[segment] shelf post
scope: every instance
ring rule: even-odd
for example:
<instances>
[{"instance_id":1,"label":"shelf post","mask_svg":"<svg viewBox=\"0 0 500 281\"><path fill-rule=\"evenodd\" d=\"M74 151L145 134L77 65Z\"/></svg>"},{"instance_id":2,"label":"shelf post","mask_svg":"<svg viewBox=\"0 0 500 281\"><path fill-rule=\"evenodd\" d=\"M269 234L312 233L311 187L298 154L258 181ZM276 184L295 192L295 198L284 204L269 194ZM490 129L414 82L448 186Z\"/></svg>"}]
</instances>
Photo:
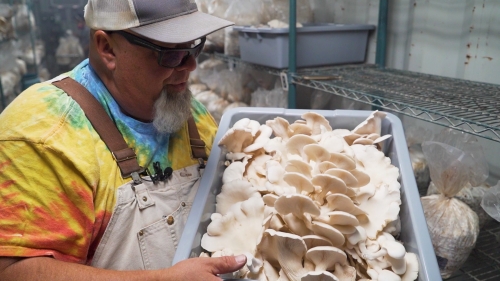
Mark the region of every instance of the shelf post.
<instances>
[{"instance_id":1,"label":"shelf post","mask_svg":"<svg viewBox=\"0 0 500 281\"><path fill-rule=\"evenodd\" d=\"M296 0L290 0L289 3L290 7L289 8L290 15L289 16L289 62L287 75L288 79L288 108L292 109L296 108L296 85L292 83L292 76L296 71Z\"/></svg>"},{"instance_id":2,"label":"shelf post","mask_svg":"<svg viewBox=\"0 0 500 281\"><path fill-rule=\"evenodd\" d=\"M0 96L1 104L2 108L1 108L0 112L4 110L6 106L6 102L3 90L3 88L2 83L0 78Z\"/></svg>"},{"instance_id":3,"label":"shelf post","mask_svg":"<svg viewBox=\"0 0 500 281\"><path fill-rule=\"evenodd\" d=\"M379 11L377 31L376 55L375 64L380 68L385 68L386 60L386 54L387 32L388 8L388 0L380 0L379 7Z\"/></svg>"}]
</instances>

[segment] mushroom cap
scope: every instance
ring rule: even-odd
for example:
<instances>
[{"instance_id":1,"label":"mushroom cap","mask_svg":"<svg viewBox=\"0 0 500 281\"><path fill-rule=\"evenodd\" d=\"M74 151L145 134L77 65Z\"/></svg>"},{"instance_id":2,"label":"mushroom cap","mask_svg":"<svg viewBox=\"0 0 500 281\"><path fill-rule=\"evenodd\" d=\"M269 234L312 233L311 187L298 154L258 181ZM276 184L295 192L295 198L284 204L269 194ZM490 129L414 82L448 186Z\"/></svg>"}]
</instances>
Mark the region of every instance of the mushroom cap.
<instances>
[{"instance_id":1,"label":"mushroom cap","mask_svg":"<svg viewBox=\"0 0 500 281\"><path fill-rule=\"evenodd\" d=\"M389 270L384 269L378 272L378 280L391 281L401 281L401 277L395 273Z\"/></svg>"},{"instance_id":2,"label":"mushroom cap","mask_svg":"<svg viewBox=\"0 0 500 281\"><path fill-rule=\"evenodd\" d=\"M356 280L356 273L357 273L355 268L347 264L345 265L337 264L335 265L334 274L339 280L344 281L344 280L347 281Z\"/></svg>"},{"instance_id":3,"label":"mushroom cap","mask_svg":"<svg viewBox=\"0 0 500 281\"><path fill-rule=\"evenodd\" d=\"M270 139L271 136L273 132L271 127L268 126L264 124L260 125L258 133L259 133L257 137L255 139L252 144L249 145L243 149L243 152L248 153L255 151L264 147Z\"/></svg>"},{"instance_id":4,"label":"mushroom cap","mask_svg":"<svg viewBox=\"0 0 500 281\"><path fill-rule=\"evenodd\" d=\"M305 243L307 247L307 249L310 249L314 247L323 246L332 246L332 244L329 240L324 237L318 235L312 234L310 235L302 236L302 238Z\"/></svg>"},{"instance_id":5,"label":"mushroom cap","mask_svg":"<svg viewBox=\"0 0 500 281\"><path fill-rule=\"evenodd\" d=\"M370 176L364 172L357 169L356 169L348 171L357 179L358 183L358 187L360 187L364 186L370 182Z\"/></svg>"},{"instance_id":6,"label":"mushroom cap","mask_svg":"<svg viewBox=\"0 0 500 281\"><path fill-rule=\"evenodd\" d=\"M311 181L313 185L320 186L321 188L321 195L324 196L329 192L334 193L338 193L345 194L348 196L354 196L355 194L349 192L347 187L345 183L339 178L331 175L325 174L318 174L313 177ZM351 192L353 192L352 190L351 188Z\"/></svg>"},{"instance_id":7,"label":"mushroom cap","mask_svg":"<svg viewBox=\"0 0 500 281\"><path fill-rule=\"evenodd\" d=\"M333 131L329 132L324 132L321 134L321 138L318 142L321 146L328 150L329 152L340 153L345 150L346 143L342 136L338 134L338 131Z\"/></svg>"},{"instance_id":8,"label":"mushroom cap","mask_svg":"<svg viewBox=\"0 0 500 281\"><path fill-rule=\"evenodd\" d=\"M376 133L372 133L364 137L369 139L373 141L374 141L380 137L380 135Z\"/></svg>"},{"instance_id":9,"label":"mushroom cap","mask_svg":"<svg viewBox=\"0 0 500 281\"><path fill-rule=\"evenodd\" d=\"M257 197L253 197L245 201L234 204L225 216L212 216L212 220L201 240L201 245L203 249L211 252L220 251L226 249L231 249L235 255L241 254L245 252L255 253L257 244L262 234L262 223L264 219L264 203L262 199Z\"/></svg>"},{"instance_id":10,"label":"mushroom cap","mask_svg":"<svg viewBox=\"0 0 500 281\"><path fill-rule=\"evenodd\" d=\"M312 170L311 166L302 160L296 159L291 159L287 161L285 168L286 173L287 172L295 172L303 175L307 177L308 178L312 178L311 171Z\"/></svg>"},{"instance_id":11,"label":"mushroom cap","mask_svg":"<svg viewBox=\"0 0 500 281\"><path fill-rule=\"evenodd\" d=\"M339 168L347 170L352 170L356 168L356 162L350 157L344 154L340 153L330 153L330 161L334 164Z\"/></svg>"},{"instance_id":12,"label":"mushroom cap","mask_svg":"<svg viewBox=\"0 0 500 281\"><path fill-rule=\"evenodd\" d=\"M386 117L386 113L378 111L375 111L371 113L371 114L366 120L361 123L355 128L351 131L354 133L364 135L368 135L372 133L375 133L379 135L381 134L381 129L382 119Z\"/></svg>"},{"instance_id":13,"label":"mushroom cap","mask_svg":"<svg viewBox=\"0 0 500 281\"><path fill-rule=\"evenodd\" d=\"M319 163L326 161L330 159L330 154L327 149L323 148L321 145L317 144L308 144L303 147L303 151L306 157L306 159L305 159L307 162L312 161Z\"/></svg>"},{"instance_id":14,"label":"mushroom cap","mask_svg":"<svg viewBox=\"0 0 500 281\"><path fill-rule=\"evenodd\" d=\"M262 198L265 204L266 205L270 207L274 207L276 200L280 197L274 194L266 194L262 196Z\"/></svg>"},{"instance_id":15,"label":"mushroom cap","mask_svg":"<svg viewBox=\"0 0 500 281\"><path fill-rule=\"evenodd\" d=\"M344 181L345 184L349 187L359 187L359 183L356 177L351 173L350 172L343 169L336 168L332 168L324 172L326 174L332 175L337 177Z\"/></svg>"},{"instance_id":16,"label":"mushroom cap","mask_svg":"<svg viewBox=\"0 0 500 281\"><path fill-rule=\"evenodd\" d=\"M343 194L330 194L325 197L327 202L328 208L333 211L342 211L346 212L355 216L362 215L366 214L366 212L364 211L356 205L354 203L347 195Z\"/></svg>"},{"instance_id":17,"label":"mushroom cap","mask_svg":"<svg viewBox=\"0 0 500 281\"><path fill-rule=\"evenodd\" d=\"M311 181L308 178L301 174L294 172L288 172L284 174L283 179L287 184L296 188L296 192L300 194L300 193L304 192L305 193L313 193L315 190L314 186Z\"/></svg>"},{"instance_id":18,"label":"mushroom cap","mask_svg":"<svg viewBox=\"0 0 500 281\"><path fill-rule=\"evenodd\" d=\"M249 145L253 142L253 136L250 129L246 129L230 128L224 135L219 142L218 145L222 145L226 147L229 152L243 152L243 147L247 147Z\"/></svg>"},{"instance_id":19,"label":"mushroom cap","mask_svg":"<svg viewBox=\"0 0 500 281\"><path fill-rule=\"evenodd\" d=\"M239 129L243 129L247 128L250 122L250 119L248 118L241 118L240 120L236 121L232 127L233 128Z\"/></svg>"},{"instance_id":20,"label":"mushroom cap","mask_svg":"<svg viewBox=\"0 0 500 281\"><path fill-rule=\"evenodd\" d=\"M289 126L290 126L289 122L285 119L280 117L277 117L272 120L268 120L266 121L266 125L272 128L274 135L283 139L284 140L288 140L289 138L290 131Z\"/></svg>"},{"instance_id":21,"label":"mushroom cap","mask_svg":"<svg viewBox=\"0 0 500 281\"><path fill-rule=\"evenodd\" d=\"M285 146L289 154L293 154L302 156L303 152L303 148L305 145L318 143L315 140L309 136L300 134L296 135L291 136Z\"/></svg>"},{"instance_id":22,"label":"mushroom cap","mask_svg":"<svg viewBox=\"0 0 500 281\"><path fill-rule=\"evenodd\" d=\"M320 216L320 209L314 202L310 197L300 194L290 194L288 195L282 195L275 201L274 206L277 212L282 216L288 214L292 213L299 218L304 218L305 213L315 216Z\"/></svg>"},{"instance_id":23,"label":"mushroom cap","mask_svg":"<svg viewBox=\"0 0 500 281\"><path fill-rule=\"evenodd\" d=\"M317 166L320 173L323 173L328 170L333 168L337 168L337 166L333 163L329 161L323 161Z\"/></svg>"},{"instance_id":24,"label":"mushroom cap","mask_svg":"<svg viewBox=\"0 0 500 281\"><path fill-rule=\"evenodd\" d=\"M299 280L301 276L306 274L307 272L302 265L302 259L307 251L307 247L301 237L294 234L276 231L268 228L264 233L260 242L258 248L263 260L267 260L270 264L276 268L281 268L289 280Z\"/></svg>"},{"instance_id":25,"label":"mushroom cap","mask_svg":"<svg viewBox=\"0 0 500 281\"><path fill-rule=\"evenodd\" d=\"M346 142L348 145L352 145L355 140L362 137L362 135L350 132L349 134L345 134L343 137Z\"/></svg>"},{"instance_id":26,"label":"mushroom cap","mask_svg":"<svg viewBox=\"0 0 500 281\"><path fill-rule=\"evenodd\" d=\"M360 138L359 138L355 140L352 144L352 145L356 144L367 145L371 145L373 144L373 140L366 138L362 138L364 137Z\"/></svg>"},{"instance_id":27,"label":"mushroom cap","mask_svg":"<svg viewBox=\"0 0 500 281\"><path fill-rule=\"evenodd\" d=\"M340 281L336 276L331 273L327 271L312 271L310 272L309 272L305 275L301 277L300 281Z\"/></svg>"},{"instance_id":28,"label":"mushroom cap","mask_svg":"<svg viewBox=\"0 0 500 281\"><path fill-rule=\"evenodd\" d=\"M333 211L323 214L315 219L315 220L323 222L333 226L341 225L350 226L358 226L359 222L357 218L353 215L349 213L342 211Z\"/></svg>"},{"instance_id":29,"label":"mushroom cap","mask_svg":"<svg viewBox=\"0 0 500 281\"><path fill-rule=\"evenodd\" d=\"M341 247L345 242L345 238L343 234L338 230L334 228L334 227L324 223L316 221L312 221L312 231L317 235L323 236L324 237L330 240L330 241L334 247Z\"/></svg>"},{"instance_id":30,"label":"mushroom cap","mask_svg":"<svg viewBox=\"0 0 500 281\"><path fill-rule=\"evenodd\" d=\"M311 220L307 215L305 215L301 218L299 218L290 212L289 214L283 215L282 218L290 232L297 235L302 236L300 237L312 234L312 231L310 230Z\"/></svg>"},{"instance_id":31,"label":"mushroom cap","mask_svg":"<svg viewBox=\"0 0 500 281\"><path fill-rule=\"evenodd\" d=\"M268 181L274 184L275 184L279 183L283 178L283 174L284 175L286 171L277 160L268 160L266 163L266 176Z\"/></svg>"},{"instance_id":32,"label":"mushroom cap","mask_svg":"<svg viewBox=\"0 0 500 281\"><path fill-rule=\"evenodd\" d=\"M411 281L416 280L418 276L419 266L418 260L416 255L413 253L409 252L405 255L406 265L406 271L402 277L402 281Z\"/></svg>"},{"instance_id":33,"label":"mushroom cap","mask_svg":"<svg viewBox=\"0 0 500 281\"><path fill-rule=\"evenodd\" d=\"M250 198L255 197L261 197L261 196L256 187L252 186L252 184L245 180L235 180L222 186L221 191L216 197L216 212L224 215L229 211L232 206L239 202L243 202Z\"/></svg>"},{"instance_id":34,"label":"mushroom cap","mask_svg":"<svg viewBox=\"0 0 500 281\"><path fill-rule=\"evenodd\" d=\"M364 241L367 239L366 232L364 228L360 226L355 226L356 230L354 233L347 235L346 234L348 242L352 245L355 245L362 241Z\"/></svg>"},{"instance_id":35,"label":"mushroom cap","mask_svg":"<svg viewBox=\"0 0 500 281\"><path fill-rule=\"evenodd\" d=\"M313 135L320 134L321 132L321 126L322 126L328 131L332 131L332 127L330 126L329 122L324 116L314 112L309 112L302 114L301 118L302 117L305 120L308 127L311 128L312 132Z\"/></svg>"},{"instance_id":36,"label":"mushroom cap","mask_svg":"<svg viewBox=\"0 0 500 281\"><path fill-rule=\"evenodd\" d=\"M291 131L290 135L295 135L300 134L307 135L311 135L312 131L306 124L295 122L289 126L289 128Z\"/></svg>"},{"instance_id":37,"label":"mushroom cap","mask_svg":"<svg viewBox=\"0 0 500 281\"><path fill-rule=\"evenodd\" d=\"M330 271L334 269L335 264L347 265L347 256L344 251L338 248L331 246L319 246L310 249L306 252L305 259L314 265L314 271L326 271L326 270Z\"/></svg>"}]
</instances>

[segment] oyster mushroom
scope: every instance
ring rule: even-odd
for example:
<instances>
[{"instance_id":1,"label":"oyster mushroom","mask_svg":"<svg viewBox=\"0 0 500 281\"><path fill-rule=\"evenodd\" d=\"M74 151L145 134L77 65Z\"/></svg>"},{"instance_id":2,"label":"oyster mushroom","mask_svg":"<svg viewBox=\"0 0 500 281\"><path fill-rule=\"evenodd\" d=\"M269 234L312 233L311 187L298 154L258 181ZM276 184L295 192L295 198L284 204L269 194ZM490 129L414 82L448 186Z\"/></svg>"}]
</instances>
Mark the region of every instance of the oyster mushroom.
<instances>
[{"instance_id":1,"label":"oyster mushroom","mask_svg":"<svg viewBox=\"0 0 500 281\"><path fill-rule=\"evenodd\" d=\"M264 233L258 247L258 251L264 260L267 260L270 264L276 268L280 268L289 280L299 280L303 275L307 274L307 270L302 267L302 260L307 250L307 248L303 240L299 236L290 233L278 232L269 228Z\"/></svg>"}]
</instances>

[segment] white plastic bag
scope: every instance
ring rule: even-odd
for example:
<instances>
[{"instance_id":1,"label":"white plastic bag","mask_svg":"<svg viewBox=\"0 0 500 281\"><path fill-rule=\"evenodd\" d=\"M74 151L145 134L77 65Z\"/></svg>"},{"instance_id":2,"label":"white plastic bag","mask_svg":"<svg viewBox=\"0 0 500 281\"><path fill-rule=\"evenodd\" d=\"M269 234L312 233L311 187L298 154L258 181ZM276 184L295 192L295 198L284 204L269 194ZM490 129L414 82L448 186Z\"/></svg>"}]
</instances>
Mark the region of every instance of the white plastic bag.
<instances>
[{"instance_id":1,"label":"white plastic bag","mask_svg":"<svg viewBox=\"0 0 500 281\"><path fill-rule=\"evenodd\" d=\"M432 132L428 129L423 128L419 126L409 126L405 128L405 134L409 152L411 162L417 186L420 196L425 196L430 183L430 175L428 166L421 147L422 142L432 140Z\"/></svg>"},{"instance_id":2,"label":"white plastic bag","mask_svg":"<svg viewBox=\"0 0 500 281\"><path fill-rule=\"evenodd\" d=\"M430 177L440 194L421 197L424 213L442 277L447 278L454 272L459 269L466 260L474 247L479 233L479 224L478 217L474 211L464 203L453 197L470 182L474 181L473 177L478 174L474 170L473 162L469 153L447 144L433 141L427 141L422 144L422 149L430 170Z\"/></svg>"},{"instance_id":3,"label":"white plastic bag","mask_svg":"<svg viewBox=\"0 0 500 281\"><path fill-rule=\"evenodd\" d=\"M500 181L498 181L496 185L489 188L485 193L482 200L481 205L485 212L489 214L491 217L500 222Z\"/></svg>"}]
</instances>

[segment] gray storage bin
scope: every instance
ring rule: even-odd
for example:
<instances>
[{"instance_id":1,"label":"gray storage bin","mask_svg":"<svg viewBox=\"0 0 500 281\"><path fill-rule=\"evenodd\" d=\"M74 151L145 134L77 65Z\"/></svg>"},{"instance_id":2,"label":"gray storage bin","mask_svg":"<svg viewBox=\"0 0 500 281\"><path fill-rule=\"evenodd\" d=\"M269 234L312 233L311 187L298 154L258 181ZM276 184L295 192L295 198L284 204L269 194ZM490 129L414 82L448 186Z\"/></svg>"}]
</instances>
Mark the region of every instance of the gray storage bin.
<instances>
[{"instance_id":1,"label":"gray storage bin","mask_svg":"<svg viewBox=\"0 0 500 281\"><path fill-rule=\"evenodd\" d=\"M200 245L202 236L205 232L210 221L210 216L215 210L215 203L216 195L220 192L222 184L222 175L226 166L224 164L227 151L224 147L219 147L217 144L228 129L232 127L235 122L243 118L248 118L258 121L262 124L278 116L286 119L291 123L300 118L301 115L309 111L314 111L326 117L333 128L353 129L370 115L371 111L341 110L308 110L273 108L263 108L249 107L247 108L235 108L226 112L222 117L212 150L201 183L175 254L173 263L192 257L198 257L202 250ZM419 261L419 275L418 280L435 281L442 280L424 216L423 211L412 168L402 125L400 119L389 112L382 123L382 135L390 134L394 137L384 142L384 154L391 159L392 164L400 169L401 197L400 215L401 221L401 233L399 240L403 242L407 251L415 253Z\"/></svg>"},{"instance_id":2,"label":"gray storage bin","mask_svg":"<svg viewBox=\"0 0 500 281\"><path fill-rule=\"evenodd\" d=\"M361 63L365 61L369 31L376 27L372 25L350 24L311 24L296 29L296 67L307 67L325 65L357 63ZM276 68L287 68L289 63L288 59L289 43L289 28L260 28L240 26L234 26L233 29L239 31L240 56L243 61Z\"/></svg>"}]
</instances>

